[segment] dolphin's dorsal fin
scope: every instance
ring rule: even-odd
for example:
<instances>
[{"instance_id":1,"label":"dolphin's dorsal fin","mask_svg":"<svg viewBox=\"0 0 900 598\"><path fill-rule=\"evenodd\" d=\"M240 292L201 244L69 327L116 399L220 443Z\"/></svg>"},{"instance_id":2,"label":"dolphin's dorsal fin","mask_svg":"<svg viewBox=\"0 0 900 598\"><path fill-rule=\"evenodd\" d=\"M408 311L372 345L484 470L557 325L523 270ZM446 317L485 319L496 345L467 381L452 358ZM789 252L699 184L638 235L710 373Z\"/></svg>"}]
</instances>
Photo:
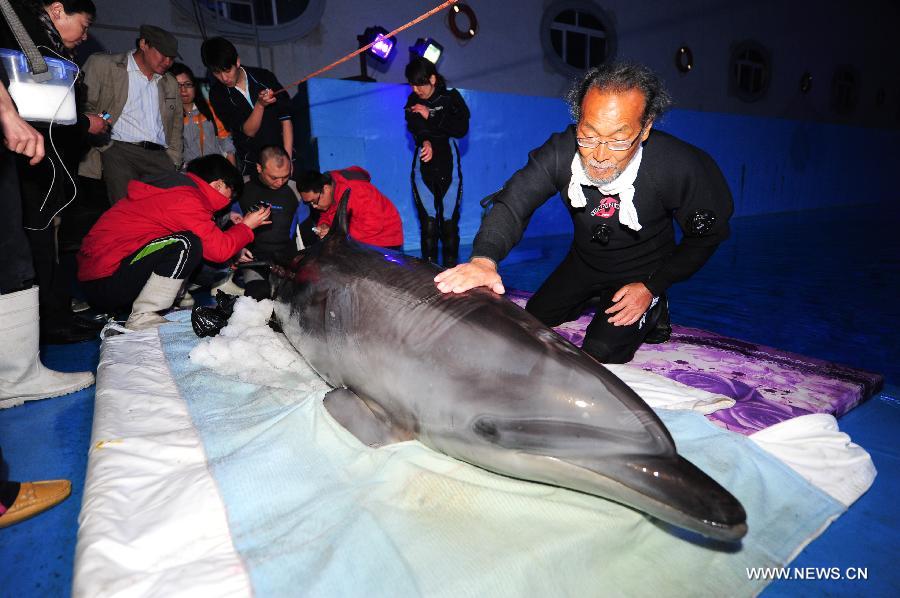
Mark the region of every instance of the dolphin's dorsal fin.
<instances>
[{"instance_id":1,"label":"dolphin's dorsal fin","mask_svg":"<svg viewBox=\"0 0 900 598\"><path fill-rule=\"evenodd\" d=\"M342 238L348 234L348 216L347 212L348 208L350 194L350 190L348 187L342 194L340 198L338 208L329 233L333 233Z\"/></svg>"}]
</instances>

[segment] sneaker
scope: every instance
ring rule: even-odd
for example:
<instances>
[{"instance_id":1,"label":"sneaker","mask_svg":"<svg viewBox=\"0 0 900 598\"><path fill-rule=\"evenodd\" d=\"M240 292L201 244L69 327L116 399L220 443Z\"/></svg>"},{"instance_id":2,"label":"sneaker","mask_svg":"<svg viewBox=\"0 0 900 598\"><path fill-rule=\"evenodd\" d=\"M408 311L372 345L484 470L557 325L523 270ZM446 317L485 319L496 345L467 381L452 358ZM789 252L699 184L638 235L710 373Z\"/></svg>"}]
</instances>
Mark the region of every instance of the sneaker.
<instances>
[{"instance_id":1,"label":"sneaker","mask_svg":"<svg viewBox=\"0 0 900 598\"><path fill-rule=\"evenodd\" d=\"M657 320L656 326L648 332L643 342L647 344L661 344L666 342L670 339L672 331L667 298L662 298L662 304L660 307L661 311Z\"/></svg>"},{"instance_id":2,"label":"sneaker","mask_svg":"<svg viewBox=\"0 0 900 598\"><path fill-rule=\"evenodd\" d=\"M72 297L70 304L71 304L71 311L75 313L86 311L90 309L90 305L85 301L80 300Z\"/></svg>"}]
</instances>

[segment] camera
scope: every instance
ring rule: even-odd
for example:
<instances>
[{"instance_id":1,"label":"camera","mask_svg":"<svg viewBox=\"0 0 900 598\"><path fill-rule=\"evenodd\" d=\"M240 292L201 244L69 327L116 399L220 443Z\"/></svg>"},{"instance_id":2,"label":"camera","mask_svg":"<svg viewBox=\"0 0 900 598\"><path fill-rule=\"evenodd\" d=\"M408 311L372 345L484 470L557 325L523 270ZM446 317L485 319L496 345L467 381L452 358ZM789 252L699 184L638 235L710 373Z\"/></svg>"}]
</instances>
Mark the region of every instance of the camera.
<instances>
[{"instance_id":1,"label":"camera","mask_svg":"<svg viewBox=\"0 0 900 598\"><path fill-rule=\"evenodd\" d=\"M263 201L259 201L251 206L248 211L253 212L261 210L265 208L271 208L271 203Z\"/></svg>"}]
</instances>

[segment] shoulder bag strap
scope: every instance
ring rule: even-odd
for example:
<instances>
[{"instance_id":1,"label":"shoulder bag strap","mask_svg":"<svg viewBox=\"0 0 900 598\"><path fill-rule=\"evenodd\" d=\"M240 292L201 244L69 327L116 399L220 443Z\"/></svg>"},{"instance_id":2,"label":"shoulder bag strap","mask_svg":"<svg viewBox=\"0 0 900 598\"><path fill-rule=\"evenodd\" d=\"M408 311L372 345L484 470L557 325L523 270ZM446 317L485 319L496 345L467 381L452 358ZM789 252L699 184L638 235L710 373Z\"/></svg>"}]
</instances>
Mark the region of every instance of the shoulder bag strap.
<instances>
[{"instance_id":1,"label":"shoulder bag strap","mask_svg":"<svg viewBox=\"0 0 900 598\"><path fill-rule=\"evenodd\" d=\"M0 8L13 34L27 58L31 72L35 81L40 83L50 79L51 75L43 56L38 52L37 48L8 0L0 0Z\"/></svg>"}]
</instances>

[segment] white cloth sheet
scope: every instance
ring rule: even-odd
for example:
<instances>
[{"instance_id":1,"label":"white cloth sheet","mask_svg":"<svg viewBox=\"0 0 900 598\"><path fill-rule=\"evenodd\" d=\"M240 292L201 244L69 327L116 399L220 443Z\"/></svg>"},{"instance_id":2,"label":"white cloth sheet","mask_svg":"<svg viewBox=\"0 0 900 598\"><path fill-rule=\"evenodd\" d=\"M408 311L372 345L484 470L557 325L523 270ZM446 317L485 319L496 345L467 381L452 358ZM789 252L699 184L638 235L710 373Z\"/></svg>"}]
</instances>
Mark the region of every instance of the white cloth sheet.
<instances>
[{"instance_id":1,"label":"white cloth sheet","mask_svg":"<svg viewBox=\"0 0 900 598\"><path fill-rule=\"evenodd\" d=\"M99 369L92 443L77 546L73 595L78 596L250 596L253 592L248 571L234 547L224 502L208 467L206 455L183 398L174 382L155 330L112 337L104 341ZM837 430L836 422L811 416L786 422L754 435L751 440L847 506L869 487L875 473L867 454ZM611 370L656 408L697 410L703 414L732 405L732 399L697 390L631 366L612 366ZM239 314L235 321L245 335L255 336L257 342L243 342L228 332L199 349L198 355L213 359L238 348L248 372L266 363L284 366L277 385L288 384L293 365L279 355L270 330L263 330ZM252 382L233 360L220 365L232 377ZM322 389L309 387L317 395Z\"/></svg>"},{"instance_id":2,"label":"white cloth sheet","mask_svg":"<svg viewBox=\"0 0 900 598\"><path fill-rule=\"evenodd\" d=\"M764 450L775 456L811 483L848 507L854 503L873 483L877 473L870 455L860 446L852 442L848 435L840 431L837 420L831 414L810 414L781 422L751 435L750 439Z\"/></svg>"},{"instance_id":3,"label":"white cloth sheet","mask_svg":"<svg viewBox=\"0 0 900 598\"><path fill-rule=\"evenodd\" d=\"M192 424L187 408L173 381L155 330L112 337L104 340L98 372L92 439L76 551L73 593L75 597L164 596L251 596L251 590L246 571L233 545L227 523L225 509L208 469L204 449Z\"/></svg>"}]
</instances>

